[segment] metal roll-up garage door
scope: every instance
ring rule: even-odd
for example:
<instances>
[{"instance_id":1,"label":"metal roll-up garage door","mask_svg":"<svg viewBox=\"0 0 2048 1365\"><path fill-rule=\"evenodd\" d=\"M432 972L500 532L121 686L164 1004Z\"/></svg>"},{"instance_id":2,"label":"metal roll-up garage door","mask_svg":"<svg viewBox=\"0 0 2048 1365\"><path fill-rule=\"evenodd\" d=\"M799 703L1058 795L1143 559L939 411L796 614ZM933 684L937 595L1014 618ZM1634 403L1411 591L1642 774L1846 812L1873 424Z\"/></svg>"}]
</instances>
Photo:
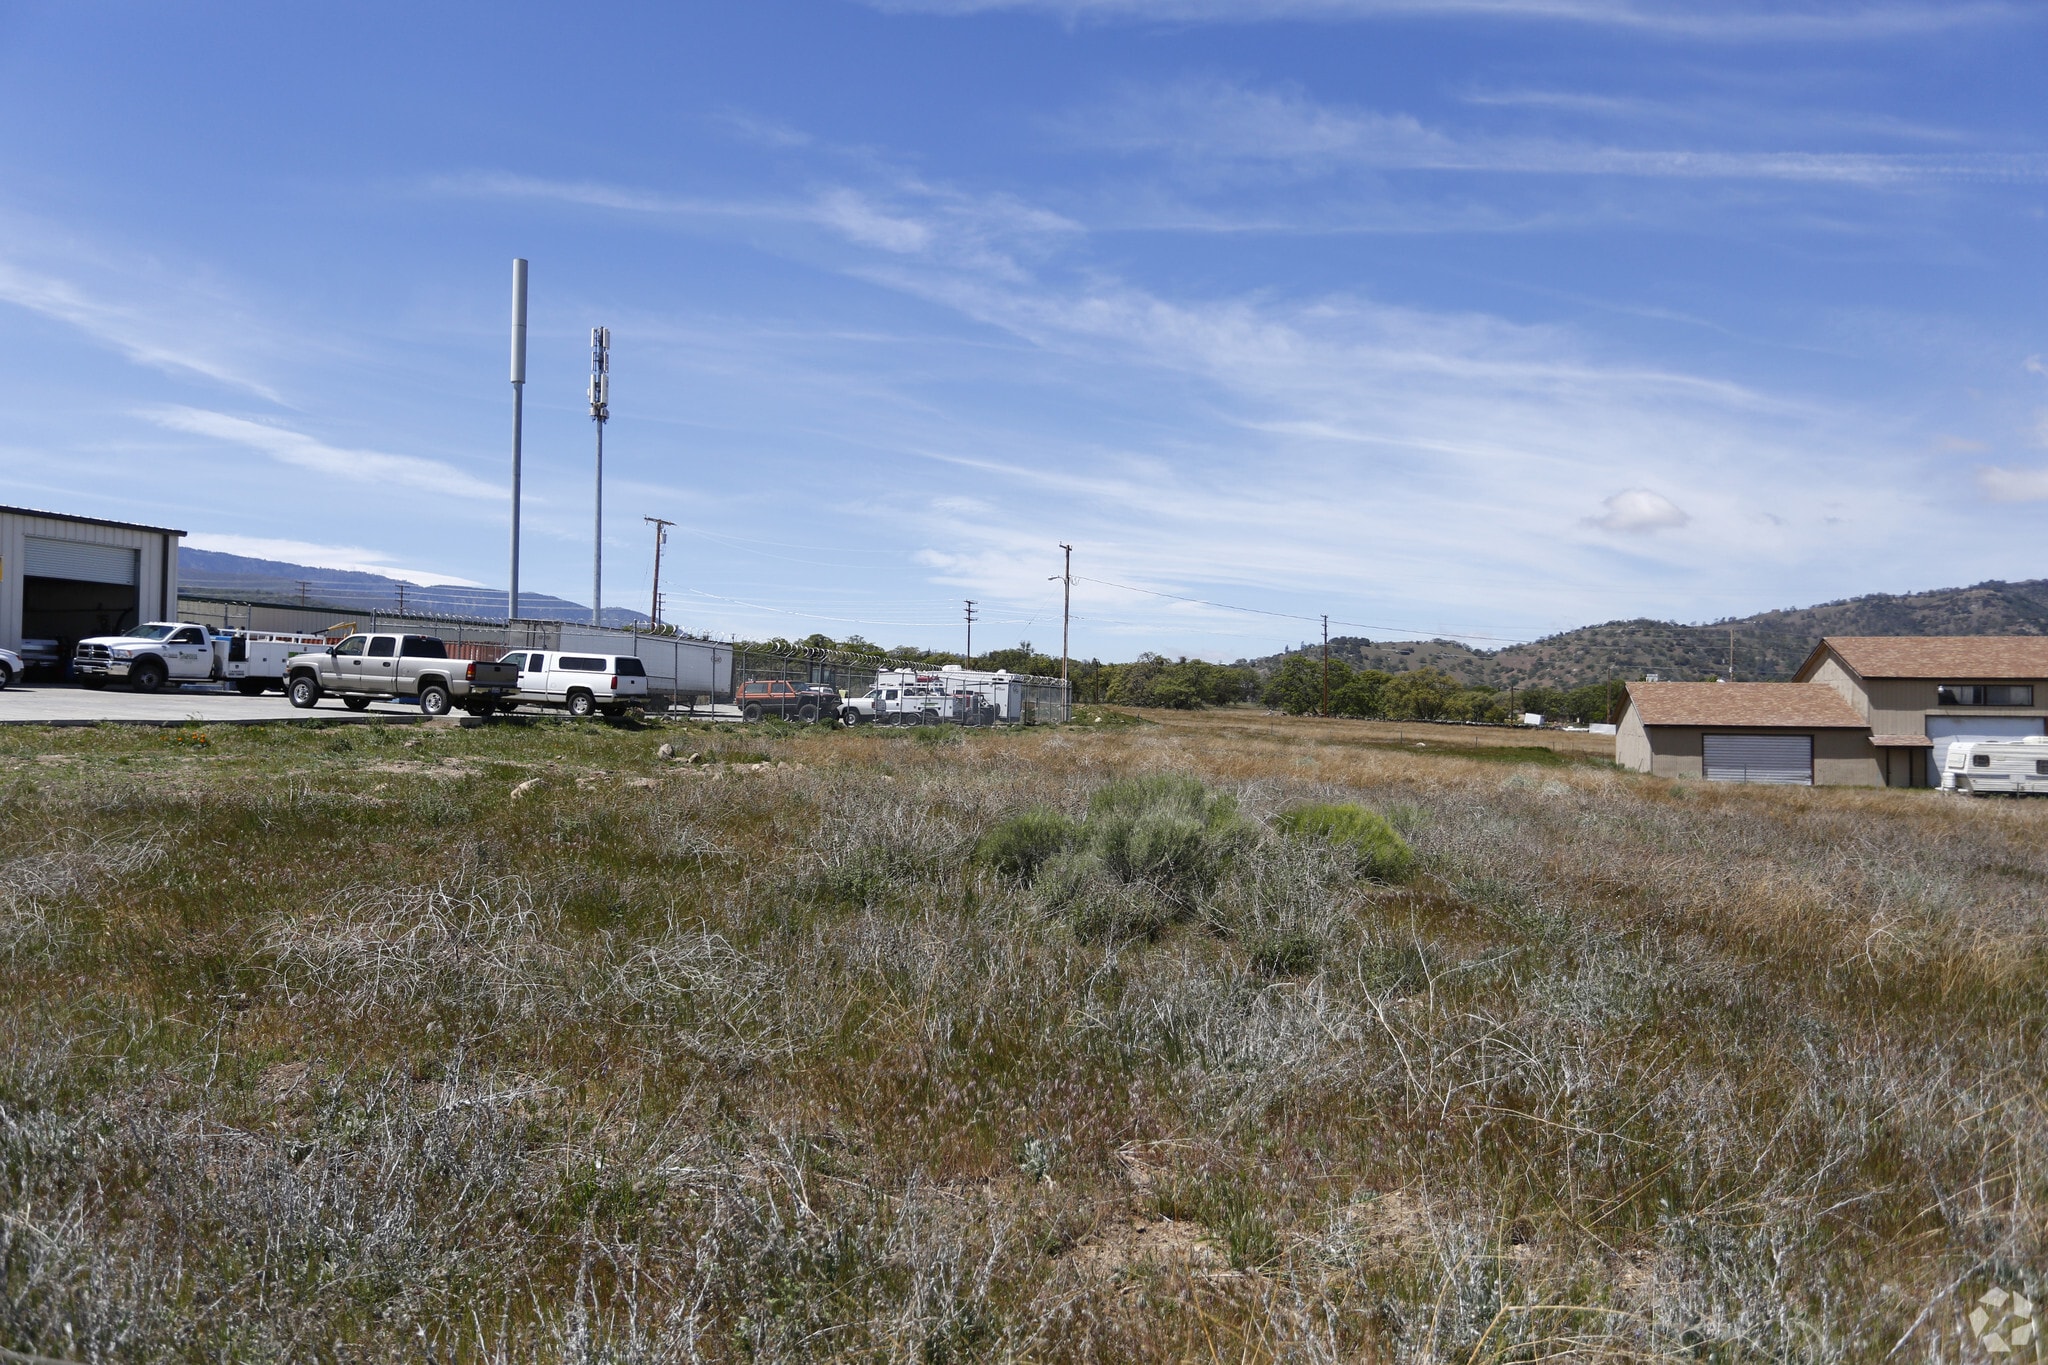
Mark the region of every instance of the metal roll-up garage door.
<instances>
[{"instance_id":1,"label":"metal roll-up garage door","mask_svg":"<svg viewBox=\"0 0 2048 1365\"><path fill-rule=\"evenodd\" d=\"M24 575L83 582L135 586L138 582L137 551L133 548L29 536L24 538Z\"/></svg>"},{"instance_id":2,"label":"metal roll-up garage door","mask_svg":"<svg viewBox=\"0 0 2048 1365\"><path fill-rule=\"evenodd\" d=\"M1723 781L1811 785L1813 780L1812 740L1811 735L1763 734L1710 734L1703 737L1704 774L1709 781Z\"/></svg>"},{"instance_id":3,"label":"metal roll-up garage door","mask_svg":"<svg viewBox=\"0 0 2048 1365\"><path fill-rule=\"evenodd\" d=\"M1949 748L1955 742L2020 738L2043 735L2043 720L2038 717L1996 717L1930 716L1926 722L1926 732L1932 744L1929 759L1930 786L1939 782L1939 774L1944 771Z\"/></svg>"}]
</instances>

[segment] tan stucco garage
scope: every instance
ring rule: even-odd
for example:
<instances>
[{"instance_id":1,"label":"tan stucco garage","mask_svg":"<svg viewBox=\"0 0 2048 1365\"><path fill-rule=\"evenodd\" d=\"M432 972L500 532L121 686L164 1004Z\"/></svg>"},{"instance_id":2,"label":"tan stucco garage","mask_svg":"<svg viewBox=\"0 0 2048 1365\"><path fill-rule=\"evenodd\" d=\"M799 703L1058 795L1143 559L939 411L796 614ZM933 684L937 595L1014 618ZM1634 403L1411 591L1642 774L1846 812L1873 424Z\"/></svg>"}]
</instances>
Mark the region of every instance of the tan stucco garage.
<instances>
[{"instance_id":1,"label":"tan stucco garage","mask_svg":"<svg viewBox=\"0 0 2048 1365\"><path fill-rule=\"evenodd\" d=\"M1658 683L1630 683L1628 701L1616 733L1616 761L1622 766L1664 777L1815 785L1882 785L1883 774L1867 721L1834 688L1812 683Z\"/></svg>"}]
</instances>

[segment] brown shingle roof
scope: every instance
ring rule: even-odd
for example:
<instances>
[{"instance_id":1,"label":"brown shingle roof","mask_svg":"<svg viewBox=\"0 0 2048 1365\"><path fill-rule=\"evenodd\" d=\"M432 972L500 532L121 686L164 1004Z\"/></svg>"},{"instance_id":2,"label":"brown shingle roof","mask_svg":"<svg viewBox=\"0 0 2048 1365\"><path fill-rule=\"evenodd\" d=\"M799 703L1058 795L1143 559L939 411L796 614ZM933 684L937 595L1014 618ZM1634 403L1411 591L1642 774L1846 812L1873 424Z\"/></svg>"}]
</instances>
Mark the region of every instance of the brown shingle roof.
<instances>
[{"instance_id":1,"label":"brown shingle roof","mask_svg":"<svg viewBox=\"0 0 2048 1365\"><path fill-rule=\"evenodd\" d=\"M1835 689L1819 683L1658 683L1636 682L1628 684L1629 698L1646 726L1694 726L1768 728L1868 728L1868 723Z\"/></svg>"},{"instance_id":2,"label":"brown shingle roof","mask_svg":"<svg viewBox=\"0 0 2048 1365\"><path fill-rule=\"evenodd\" d=\"M1922 637L1826 637L1798 674L1805 677L1830 647L1860 677L1947 680L1956 681L2048 678L2048 636L1930 636Z\"/></svg>"}]
</instances>

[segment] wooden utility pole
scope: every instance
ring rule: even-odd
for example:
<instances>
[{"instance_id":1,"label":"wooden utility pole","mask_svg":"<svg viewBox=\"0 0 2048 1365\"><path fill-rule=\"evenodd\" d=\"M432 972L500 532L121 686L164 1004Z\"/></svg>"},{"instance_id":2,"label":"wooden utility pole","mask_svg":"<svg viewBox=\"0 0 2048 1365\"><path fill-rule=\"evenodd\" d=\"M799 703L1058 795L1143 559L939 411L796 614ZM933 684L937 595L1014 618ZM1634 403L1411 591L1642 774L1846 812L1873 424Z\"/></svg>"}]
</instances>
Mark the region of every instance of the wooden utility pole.
<instances>
[{"instance_id":1,"label":"wooden utility pole","mask_svg":"<svg viewBox=\"0 0 2048 1365\"><path fill-rule=\"evenodd\" d=\"M1729 630L1729 648L1728 679L1732 684L1735 680L1735 631L1732 626Z\"/></svg>"},{"instance_id":2,"label":"wooden utility pole","mask_svg":"<svg viewBox=\"0 0 2048 1365\"><path fill-rule=\"evenodd\" d=\"M972 647L972 627L975 617L974 610L976 603L972 600L966 600L965 604L966 634L966 654L964 665L971 668L973 660Z\"/></svg>"},{"instance_id":3,"label":"wooden utility pole","mask_svg":"<svg viewBox=\"0 0 2048 1365\"><path fill-rule=\"evenodd\" d=\"M660 579L662 550L665 543L668 528L674 525L673 521L644 515L642 520L655 526L655 541L650 619L652 624L658 626L661 622L660 614L661 608Z\"/></svg>"},{"instance_id":4,"label":"wooden utility pole","mask_svg":"<svg viewBox=\"0 0 2048 1365\"><path fill-rule=\"evenodd\" d=\"M1326 613L1322 617L1323 640L1322 647L1321 678L1322 701L1321 715L1326 718L1329 714L1328 664L1329 659L1328 636L1328 617Z\"/></svg>"},{"instance_id":5,"label":"wooden utility pole","mask_svg":"<svg viewBox=\"0 0 2048 1365\"><path fill-rule=\"evenodd\" d=\"M1069 682L1069 636L1072 575L1071 570L1071 559L1073 548L1072 544L1061 543L1060 548L1064 550L1065 560L1062 578L1063 589L1062 644L1061 676L1063 684Z\"/></svg>"}]
</instances>

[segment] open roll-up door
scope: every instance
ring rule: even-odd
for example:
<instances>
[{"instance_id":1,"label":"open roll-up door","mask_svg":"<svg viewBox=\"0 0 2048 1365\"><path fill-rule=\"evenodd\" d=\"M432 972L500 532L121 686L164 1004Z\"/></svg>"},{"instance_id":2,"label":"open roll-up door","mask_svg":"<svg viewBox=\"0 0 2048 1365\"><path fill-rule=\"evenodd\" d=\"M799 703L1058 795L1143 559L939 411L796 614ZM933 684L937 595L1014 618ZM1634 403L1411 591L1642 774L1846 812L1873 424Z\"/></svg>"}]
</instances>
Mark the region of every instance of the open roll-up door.
<instances>
[{"instance_id":1,"label":"open roll-up door","mask_svg":"<svg viewBox=\"0 0 2048 1365\"><path fill-rule=\"evenodd\" d=\"M1711 781L1811 785L1813 780L1812 736L1804 734L1708 734L1703 737L1704 776Z\"/></svg>"}]
</instances>

